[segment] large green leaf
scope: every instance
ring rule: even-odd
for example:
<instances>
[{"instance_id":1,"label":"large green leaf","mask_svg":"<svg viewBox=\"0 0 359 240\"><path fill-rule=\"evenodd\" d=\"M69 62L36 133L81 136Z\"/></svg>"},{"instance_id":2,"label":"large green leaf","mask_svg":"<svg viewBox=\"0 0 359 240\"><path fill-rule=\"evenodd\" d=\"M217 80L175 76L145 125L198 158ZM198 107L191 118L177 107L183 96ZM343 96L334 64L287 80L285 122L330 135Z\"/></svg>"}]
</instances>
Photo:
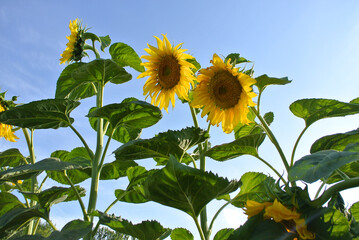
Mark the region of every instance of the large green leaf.
<instances>
[{"instance_id":1,"label":"large green leaf","mask_svg":"<svg viewBox=\"0 0 359 240\"><path fill-rule=\"evenodd\" d=\"M52 153L50 157L60 159L62 162L70 164L79 164L83 166L81 169L69 169L65 172L71 180L73 184L77 184L91 177L91 158L87 151L84 147L79 147L74 149L70 152L63 150L58 150ZM52 179L62 184L69 185L70 184L65 176L63 171L47 171L48 176Z\"/></svg>"},{"instance_id":2,"label":"large green leaf","mask_svg":"<svg viewBox=\"0 0 359 240\"><path fill-rule=\"evenodd\" d=\"M33 164L25 165L6 170L7 171L0 172L0 180L6 180L10 181L23 180L39 174L43 171L60 171L76 169L83 169L88 168L88 164L87 160L85 161L79 161L75 163L64 162L59 159L55 158L47 158Z\"/></svg>"},{"instance_id":3,"label":"large green leaf","mask_svg":"<svg viewBox=\"0 0 359 240\"><path fill-rule=\"evenodd\" d=\"M210 157L218 161L223 161L231 159L247 154L254 156L258 156L258 148L260 144L264 141L266 135L262 133L258 134L254 134L245 136L238 139L232 142L220 145L215 146L207 151L205 155Z\"/></svg>"},{"instance_id":4,"label":"large green leaf","mask_svg":"<svg viewBox=\"0 0 359 240\"><path fill-rule=\"evenodd\" d=\"M256 78L255 78L257 82L255 85L258 87L260 93L261 92L268 86L271 85L283 85L287 84L291 82L292 81L287 78L289 77L277 78L270 77L265 74L260 76Z\"/></svg>"},{"instance_id":5,"label":"large green leaf","mask_svg":"<svg viewBox=\"0 0 359 240\"><path fill-rule=\"evenodd\" d=\"M235 127L234 131L235 139L239 139L240 138L248 135L255 134L264 133L263 129L261 128L259 124L258 124L254 121L256 117L254 113L251 111L250 111L247 116L251 123L247 124L244 124L240 123ZM267 112L263 117L267 124L269 125L273 122L274 118L274 116L273 112Z\"/></svg>"},{"instance_id":6,"label":"large green leaf","mask_svg":"<svg viewBox=\"0 0 359 240\"><path fill-rule=\"evenodd\" d=\"M73 63L67 66L62 72L58 79L56 89L55 98L60 99L69 98L67 99L77 100L84 99L95 95L97 91L97 88L94 82L86 79L75 79L73 75L76 71L78 69L87 63L78 62L80 63Z\"/></svg>"},{"instance_id":7,"label":"large green leaf","mask_svg":"<svg viewBox=\"0 0 359 240\"><path fill-rule=\"evenodd\" d=\"M220 196L233 192L240 186L240 182L234 180L230 181L226 179L219 177L215 174L186 166L178 162L175 157L171 155L167 164L164 168L148 177L144 183L145 189L145 194L146 198L161 204L181 210L185 212L193 217L197 217L202 209L212 200Z\"/></svg>"},{"instance_id":8,"label":"large green leaf","mask_svg":"<svg viewBox=\"0 0 359 240\"><path fill-rule=\"evenodd\" d=\"M275 180L271 177L266 176L265 174L254 172L246 172L241 178L242 185L238 194L233 198L231 202L234 206L241 207L241 208L245 206L247 200L252 200L258 202L264 202L273 200L271 196L271 192L275 191L277 189L279 190L276 184L275 185Z\"/></svg>"},{"instance_id":9,"label":"large green leaf","mask_svg":"<svg viewBox=\"0 0 359 240\"><path fill-rule=\"evenodd\" d=\"M20 152L18 149L13 148L11 149L5 150L4 152L0 152L0 167L15 167L25 163L25 158Z\"/></svg>"},{"instance_id":10,"label":"large green leaf","mask_svg":"<svg viewBox=\"0 0 359 240\"><path fill-rule=\"evenodd\" d=\"M190 231L184 228L176 228L174 229L173 229L170 236L172 240L193 240L194 238L194 237Z\"/></svg>"},{"instance_id":11,"label":"large green leaf","mask_svg":"<svg viewBox=\"0 0 359 240\"><path fill-rule=\"evenodd\" d=\"M146 128L151 126L158 122L162 118L162 114L159 108L148 103L143 101L133 100L133 98L125 99L122 103L116 104L110 104L98 109L94 110L88 114L88 117L94 117L103 118L109 122L113 129L122 126L133 128Z\"/></svg>"},{"instance_id":12,"label":"large green leaf","mask_svg":"<svg viewBox=\"0 0 359 240\"><path fill-rule=\"evenodd\" d=\"M48 99L44 100L36 101L21 105L6 111L0 112L0 122L7 124L16 126L24 128L43 129L51 128L56 129L60 127L66 127L70 125L74 120L69 117L70 112L77 107L81 103L74 101L70 100L58 99Z\"/></svg>"},{"instance_id":13,"label":"large green leaf","mask_svg":"<svg viewBox=\"0 0 359 240\"><path fill-rule=\"evenodd\" d=\"M10 193L6 192L0 192L0 216L4 214L10 210L17 208L25 208L25 205L21 202L20 202L16 196Z\"/></svg>"},{"instance_id":14,"label":"large green leaf","mask_svg":"<svg viewBox=\"0 0 359 240\"><path fill-rule=\"evenodd\" d=\"M349 213L350 212L357 222L359 222L359 202L354 203L349 209Z\"/></svg>"},{"instance_id":15,"label":"large green leaf","mask_svg":"<svg viewBox=\"0 0 359 240\"><path fill-rule=\"evenodd\" d=\"M40 235L26 235L21 237L13 238L11 239L14 240L66 240L76 240L81 239L89 233L91 232L92 228L92 223L90 222L85 222L81 220L74 220L70 222L69 222L62 228L60 232L58 231L53 231L49 237L44 237Z\"/></svg>"},{"instance_id":16,"label":"large green leaf","mask_svg":"<svg viewBox=\"0 0 359 240\"><path fill-rule=\"evenodd\" d=\"M132 161L120 161L116 160L112 162L104 164L102 168L100 176L100 180L108 180L117 179L121 177L127 176L127 174L126 172L128 168L134 167L138 165L136 162Z\"/></svg>"},{"instance_id":17,"label":"large green leaf","mask_svg":"<svg viewBox=\"0 0 359 240\"><path fill-rule=\"evenodd\" d=\"M52 205L62 202L65 202L77 200L77 196L72 188L55 187L51 187L53 188L47 189L38 193L26 192L20 192L28 198L35 201L39 203L41 207L45 209L49 209ZM81 197L85 196L85 189L78 186L76 186L76 188Z\"/></svg>"},{"instance_id":18,"label":"large green leaf","mask_svg":"<svg viewBox=\"0 0 359 240\"><path fill-rule=\"evenodd\" d=\"M354 162L359 160L359 152L346 151L340 152L333 150L324 150L302 157L300 160L296 161L292 168L289 171L289 180L292 181L302 180L308 183L312 183L322 178L327 178L337 169L349 163Z\"/></svg>"},{"instance_id":19,"label":"large green leaf","mask_svg":"<svg viewBox=\"0 0 359 240\"><path fill-rule=\"evenodd\" d=\"M120 147L114 151L117 160L135 160L149 158L156 158L158 162L162 159L168 160L170 154L174 154L179 160L185 155L187 155L186 151L190 148L200 143L205 141L209 136L205 131L198 128L190 127L192 128L186 128L178 131L174 131L170 130L166 132L160 133L156 136L150 139L140 139L128 142Z\"/></svg>"},{"instance_id":20,"label":"large green leaf","mask_svg":"<svg viewBox=\"0 0 359 240\"><path fill-rule=\"evenodd\" d=\"M43 209L35 208L22 208L18 207L11 210L0 216L0 237L5 237L7 234L9 232L17 229L24 224L33 218L37 217L44 218L44 219L48 218L48 212Z\"/></svg>"},{"instance_id":21,"label":"large green leaf","mask_svg":"<svg viewBox=\"0 0 359 240\"><path fill-rule=\"evenodd\" d=\"M344 133L341 133L325 136L315 141L311 147L310 153L311 152L312 153L317 152L321 150L328 150L330 149L339 151L343 151L348 144L353 143L359 142L359 129L358 129Z\"/></svg>"},{"instance_id":22,"label":"large green leaf","mask_svg":"<svg viewBox=\"0 0 359 240\"><path fill-rule=\"evenodd\" d=\"M330 209L330 211L327 211L324 215L324 222L329 223L330 228L327 229L328 235L329 233L330 238L325 238L327 239L340 240L347 240L352 239L349 234L350 226L349 222L345 216L344 217L343 213L338 210L334 209Z\"/></svg>"},{"instance_id":23,"label":"large green leaf","mask_svg":"<svg viewBox=\"0 0 359 240\"><path fill-rule=\"evenodd\" d=\"M304 99L298 100L291 104L290 107L291 112L296 116L304 119L307 127L317 121L321 119L333 117L340 117L359 113L359 104L341 102L337 100L327 99L317 99L311 98L313 99Z\"/></svg>"},{"instance_id":24,"label":"large green leaf","mask_svg":"<svg viewBox=\"0 0 359 240\"><path fill-rule=\"evenodd\" d=\"M231 61L229 62L233 65L239 64L242 63L248 63L252 62L243 57L242 56L241 58L239 53L232 53L228 55L227 55L224 61L226 62L230 59Z\"/></svg>"},{"instance_id":25,"label":"large green leaf","mask_svg":"<svg viewBox=\"0 0 359 240\"><path fill-rule=\"evenodd\" d=\"M118 64L123 67L128 66L140 72L144 72L146 70L145 69L141 64L142 61L132 47L124 43L119 42L111 45L109 51L113 60Z\"/></svg>"},{"instance_id":26,"label":"large green leaf","mask_svg":"<svg viewBox=\"0 0 359 240\"><path fill-rule=\"evenodd\" d=\"M104 213L96 212L95 215L99 217L100 224L106 225L117 232L132 236L140 240L156 240L164 235L168 235L169 229L165 228L159 223L156 221L144 221L138 224L132 224L131 222L121 218L113 216L110 216Z\"/></svg>"}]
</instances>

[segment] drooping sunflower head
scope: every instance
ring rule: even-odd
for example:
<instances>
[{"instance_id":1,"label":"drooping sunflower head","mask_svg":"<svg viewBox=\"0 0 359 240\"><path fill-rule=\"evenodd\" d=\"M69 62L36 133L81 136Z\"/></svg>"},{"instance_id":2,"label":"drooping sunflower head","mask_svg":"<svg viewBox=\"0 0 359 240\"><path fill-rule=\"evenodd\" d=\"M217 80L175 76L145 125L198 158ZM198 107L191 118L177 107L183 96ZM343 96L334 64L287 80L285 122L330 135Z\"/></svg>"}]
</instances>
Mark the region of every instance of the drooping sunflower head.
<instances>
[{"instance_id":1,"label":"drooping sunflower head","mask_svg":"<svg viewBox=\"0 0 359 240\"><path fill-rule=\"evenodd\" d=\"M11 125L5 124L0 122L0 138L4 137L6 141L16 142L16 139L19 139L14 133L13 127ZM7 109L7 102L13 103L11 102L13 101L5 101L2 97L6 94L4 93L0 93L0 112L6 111Z\"/></svg>"},{"instance_id":2,"label":"drooping sunflower head","mask_svg":"<svg viewBox=\"0 0 359 240\"><path fill-rule=\"evenodd\" d=\"M214 65L205 69L201 69L197 79L199 83L194 92L191 106L198 108L203 107L202 113L202 117L209 113L207 120L213 125L219 126L219 123L222 123L222 128L225 133L230 133L238 123L246 124L251 123L247 117L249 111L248 106L256 106L252 99L257 95L252 90L252 85L256 83L256 80L241 72L230 64L230 58L226 63L215 53L211 62Z\"/></svg>"},{"instance_id":3,"label":"drooping sunflower head","mask_svg":"<svg viewBox=\"0 0 359 240\"><path fill-rule=\"evenodd\" d=\"M61 55L60 64L67 63L74 61L79 61L85 56L84 47L85 41L84 41L82 36L83 34L86 30L83 28L79 19L74 19L76 20L70 21L69 27L71 32L70 36L65 37L70 41L65 45L67 46L63 53Z\"/></svg>"},{"instance_id":4,"label":"drooping sunflower head","mask_svg":"<svg viewBox=\"0 0 359 240\"><path fill-rule=\"evenodd\" d=\"M187 49L180 49L182 43L173 47L167 38L165 34L163 36L163 40L155 36L158 46L157 48L148 44L149 48L144 50L150 55L140 57L149 61L141 64L146 67L146 71L139 75L138 78L149 76L143 88L144 95L151 98L151 103L157 106L161 109L164 108L167 112L170 100L173 108L175 105L175 95L182 99L188 100L188 93L192 85L193 86L195 78L191 69L191 68L195 68L193 64L189 63L186 59L193 59L191 55L184 53Z\"/></svg>"}]
</instances>

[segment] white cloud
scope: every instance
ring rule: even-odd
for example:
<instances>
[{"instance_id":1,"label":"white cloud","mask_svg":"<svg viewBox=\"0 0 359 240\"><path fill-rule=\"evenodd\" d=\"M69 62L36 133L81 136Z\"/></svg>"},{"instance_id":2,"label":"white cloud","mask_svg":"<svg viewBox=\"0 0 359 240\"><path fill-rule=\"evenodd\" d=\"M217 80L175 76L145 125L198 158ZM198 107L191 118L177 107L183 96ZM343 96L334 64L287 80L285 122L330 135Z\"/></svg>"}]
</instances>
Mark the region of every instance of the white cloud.
<instances>
[{"instance_id":1,"label":"white cloud","mask_svg":"<svg viewBox=\"0 0 359 240\"><path fill-rule=\"evenodd\" d=\"M232 228L236 229L237 228L241 225L247 220L247 216L245 215L241 209L230 206L229 206L223 210L223 216L226 223L226 227Z\"/></svg>"}]
</instances>

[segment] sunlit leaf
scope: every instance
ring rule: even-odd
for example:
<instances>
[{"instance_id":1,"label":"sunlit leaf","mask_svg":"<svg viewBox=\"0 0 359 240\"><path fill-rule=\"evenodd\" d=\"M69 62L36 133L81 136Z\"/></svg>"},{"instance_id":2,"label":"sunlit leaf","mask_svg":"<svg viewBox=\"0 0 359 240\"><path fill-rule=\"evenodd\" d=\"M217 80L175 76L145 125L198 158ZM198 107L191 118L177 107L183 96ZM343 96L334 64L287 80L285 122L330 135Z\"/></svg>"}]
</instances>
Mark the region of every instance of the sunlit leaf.
<instances>
[{"instance_id":1,"label":"sunlit leaf","mask_svg":"<svg viewBox=\"0 0 359 240\"><path fill-rule=\"evenodd\" d=\"M233 233L234 229L230 228L224 228L226 229L222 229L217 232L213 239L214 240L227 240L232 233Z\"/></svg>"},{"instance_id":2,"label":"sunlit leaf","mask_svg":"<svg viewBox=\"0 0 359 240\"><path fill-rule=\"evenodd\" d=\"M333 150L323 150L303 157L294 164L289 171L289 180L292 181L302 180L308 183L312 183L322 178L327 178L337 169L349 163L354 162L359 160L359 152L354 152L346 151L340 152Z\"/></svg>"},{"instance_id":3,"label":"sunlit leaf","mask_svg":"<svg viewBox=\"0 0 359 240\"><path fill-rule=\"evenodd\" d=\"M145 69L141 64L142 61L132 47L124 43L119 42L111 45L109 51L113 60L118 64L123 67L128 66L140 72L144 72L146 70Z\"/></svg>"},{"instance_id":4,"label":"sunlit leaf","mask_svg":"<svg viewBox=\"0 0 359 240\"><path fill-rule=\"evenodd\" d=\"M201 66L199 62L194 58L190 59L186 59L187 62L189 62L194 65L195 68L193 68L191 69L193 73L195 73L202 68L201 67Z\"/></svg>"},{"instance_id":5,"label":"sunlit leaf","mask_svg":"<svg viewBox=\"0 0 359 240\"><path fill-rule=\"evenodd\" d=\"M239 138L232 142L220 145L215 146L208 150L205 155L210 157L218 161L224 161L238 157L246 154L254 156L258 156L258 148L265 138L266 134L253 134L249 135Z\"/></svg>"},{"instance_id":6,"label":"sunlit leaf","mask_svg":"<svg viewBox=\"0 0 359 240\"><path fill-rule=\"evenodd\" d=\"M43 129L51 128L56 129L60 127L66 127L70 125L74 120L69 117L70 112L76 108L80 103L75 101L70 100L56 99L48 99L44 100L36 101L21 105L6 111L0 112L0 122L7 124L16 126L24 128Z\"/></svg>"},{"instance_id":7,"label":"sunlit leaf","mask_svg":"<svg viewBox=\"0 0 359 240\"><path fill-rule=\"evenodd\" d=\"M167 164L164 168L148 177L144 183L145 189L145 196L146 198L161 204L181 210L185 212L193 217L197 217L204 206L206 206L211 200L234 191L240 186L240 182L234 180L232 181L219 177L215 174L186 166L178 162L175 157L171 155Z\"/></svg>"},{"instance_id":8,"label":"sunlit leaf","mask_svg":"<svg viewBox=\"0 0 359 240\"><path fill-rule=\"evenodd\" d=\"M359 202L357 202L353 204L349 209L349 211L356 220L359 221Z\"/></svg>"},{"instance_id":9,"label":"sunlit leaf","mask_svg":"<svg viewBox=\"0 0 359 240\"><path fill-rule=\"evenodd\" d=\"M4 152L0 152L0 167L8 167L6 166L15 167L25 163L25 157L21 154L19 150L14 148L10 148L12 149L5 150Z\"/></svg>"},{"instance_id":10,"label":"sunlit leaf","mask_svg":"<svg viewBox=\"0 0 359 240\"><path fill-rule=\"evenodd\" d=\"M109 46L110 46L111 42L111 40L109 36L110 35L105 35L107 36L101 36L99 37L101 41L101 49L103 52L105 48Z\"/></svg>"},{"instance_id":11,"label":"sunlit leaf","mask_svg":"<svg viewBox=\"0 0 359 240\"><path fill-rule=\"evenodd\" d=\"M140 240L155 240L159 238L164 235L167 235L170 230L166 228L164 228L161 224L156 221L144 221L138 224L132 224L131 222L121 218L120 217L110 216L104 213L96 212L94 215L99 217L100 224L105 225L109 227L117 232L132 236Z\"/></svg>"},{"instance_id":12,"label":"sunlit leaf","mask_svg":"<svg viewBox=\"0 0 359 240\"><path fill-rule=\"evenodd\" d=\"M166 132L160 133L156 136L150 139L140 139L128 142L120 147L114 151L117 160L135 160L149 158L156 158L168 160L169 154L173 154L179 159L184 155L188 149L200 143L205 141L209 136L205 131L198 128L190 127L192 128L186 128L178 131L174 131L170 130Z\"/></svg>"},{"instance_id":13,"label":"sunlit leaf","mask_svg":"<svg viewBox=\"0 0 359 240\"><path fill-rule=\"evenodd\" d=\"M291 104L290 107L291 112L296 116L304 119L307 127L308 126L321 119L333 117L341 117L345 116L359 113L359 104L341 102L337 100L327 99L317 99L314 98L310 99L304 99L298 100Z\"/></svg>"},{"instance_id":14,"label":"sunlit leaf","mask_svg":"<svg viewBox=\"0 0 359 240\"><path fill-rule=\"evenodd\" d=\"M231 202L234 206L241 207L245 206L247 200L252 200L258 202L264 202L273 200L270 193L279 187L275 184L275 180L271 177L266 176L265 174L254 172L247 172L240 178L242 185L240 191L232 200Z\"/></svg>"},{"instance_id":15,"label":"sunlit leaf","mask_svg":"<svg viewBox=\"0 0 359 240\"><path fill-rule=\"evenodd\" d=\"M283 85L287 84L291 82L292 81L287 78L289 77L277 78L270 77L265 74L260 76L256 78L255 78L257 82L255 85L258 87L260 93L261 92L268 86L271 85Z\"/></svg>"},{"instance_id":16,"label":"sunlit leaf","mask_svg":"<svg viewBox=\"0 0 359 240\"><path fill-rule=\"evenodd\" d=\"M241 58L239 53L232 53L226 56L228 57L225 58L225 62L226 62L230 59L231 59L230 63L233 65L239 64L242 63L248 63L252 62L248 60L243 57L242 56Z\"/></svg>"},{"instance_id":17,"label":"sunlit leaf","mask_svg":"<svg viewBox=\"0 0 359 240\"><path fill-rule=\"evenodd\" d=\"M194 237L190 231L184 228L177 228L173 229L170 236L172 240L194 240Z\"/></svg>"}]
</instances>

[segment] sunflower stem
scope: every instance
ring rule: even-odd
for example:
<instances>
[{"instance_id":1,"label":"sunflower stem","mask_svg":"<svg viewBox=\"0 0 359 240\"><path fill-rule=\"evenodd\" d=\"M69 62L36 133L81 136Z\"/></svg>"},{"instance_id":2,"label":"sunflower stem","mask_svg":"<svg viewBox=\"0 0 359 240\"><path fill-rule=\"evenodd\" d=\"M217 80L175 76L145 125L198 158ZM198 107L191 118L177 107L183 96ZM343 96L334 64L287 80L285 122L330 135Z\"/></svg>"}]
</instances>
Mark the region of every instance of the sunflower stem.
<instances>
[{"instance_id":1,"label":"sunflower stem","mask_svg":"<svg viewBox=\"0 0 359 240\"><path fill-rule=\"evenodd\" d=\"M276 173L280 180L281 179L285 185L287 185L287 183L275 168L265 160L262 158L258 156L255 157L258 159L268 166L272 171Z\"/></svg>"},{"instance_id":2,"label":"sunflower stem","mask_svg":"<svg viewBox=\"0 0 359 240\"><path fill-rule=\"evenodd\" d=\"M274 145L278 152L285 167L287 172L289 171L290 167L286 158L279 144L269 127L265 120L262 117L254 107L250 107L250 108L255 114L258 118L262 125L261 125L263 130L265 131L268 137Z\"/></svg>"},{"instance_id":3,"label":"sunflower stem","mask_svg":"<svg viewBox=\"0 0 359 240\"><path fill-rule=\"evenodd\" d=\"M308 126L306 126L302 131L298 137L293 148L292 153L290 165L290 167L293 166L294 162L294 158L296 150L300 140L302 137L305 131L307 130Z\"/></svg>"}]
</instances>

